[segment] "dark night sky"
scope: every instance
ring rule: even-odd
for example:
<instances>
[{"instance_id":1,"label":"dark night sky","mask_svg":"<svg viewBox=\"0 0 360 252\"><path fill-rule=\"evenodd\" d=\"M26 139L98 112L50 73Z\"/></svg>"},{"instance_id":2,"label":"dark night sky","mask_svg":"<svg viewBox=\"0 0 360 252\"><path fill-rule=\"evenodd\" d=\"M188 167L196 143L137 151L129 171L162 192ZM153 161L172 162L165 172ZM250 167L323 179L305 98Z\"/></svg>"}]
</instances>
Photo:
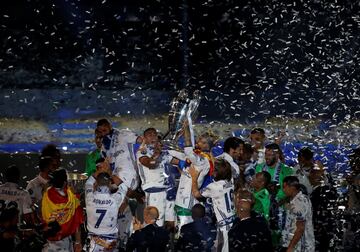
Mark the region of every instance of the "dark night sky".
<instances>
[{"instance_id":1,"label":"dark night sky","mask_svg":"<svg viewBox=\"0 0 360 252\"><path fill-rule=\"evenodd\" d=\"M119 91L124 89L143 90L152 89L172 92L181 88L200 89L208 102L202 104L204 112L211 111L226 118L234 118L236 114L248 120L269 116L322 117L337 121L359 118L357 108L359 104L359 5L360 1L278 1L274 0L224 1L187 1L188 5L184 7L184 1L175 0L161 1L148 0L134 1L67 1L61 0L39 1L14 1L4 0L0 12L0 86L7 89L37 88L99 90L109 89ZM184 59L189 63L184 68ZM184 53L188 53L188 57L183 57Z\"/></svg>"}]
</instances>

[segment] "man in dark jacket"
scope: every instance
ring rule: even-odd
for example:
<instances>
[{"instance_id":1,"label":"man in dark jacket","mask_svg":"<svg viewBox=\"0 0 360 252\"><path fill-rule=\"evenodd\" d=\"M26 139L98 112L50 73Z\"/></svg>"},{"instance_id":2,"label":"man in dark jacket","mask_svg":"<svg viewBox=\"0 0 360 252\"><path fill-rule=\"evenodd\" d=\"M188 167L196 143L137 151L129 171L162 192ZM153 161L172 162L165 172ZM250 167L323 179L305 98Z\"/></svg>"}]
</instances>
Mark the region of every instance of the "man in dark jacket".
<instances>
[{"instance_id":1,"label":"man in dark jacket","mask_svg":"<svg viewBox=\"0 0 360 252\"><path fill-rule=\"evenodd\" d=\"M164 228L156 226L156 222L159 217L159 213L157 207L149 206L144 209L144 225L140 224L140 223L136 218L133 224L133 227L135 231L130 237L127 243L126 251L131 252L129 251L144 252L161 252L166 250L167 245L169 241L169 234Z\"/></svg>"},{"instance_id":2,"label":"man in dark jacket","mask_svg":"<svg viewBox=\"0 0 360 252\"><path fill-rule=\"evenodd\" d=\"M216 228L208 223L205 218L205 207L200 204L193 205L192 211L192 217L194 221L185 225L181 228L180 237L177 244L177 251L197 252L210 251L214 244L214 241L216 237Z\"/></svg>"},{"instance_id":3,"label":"man in dark jacket","mask_svg":"<svg viewBox=\"0 0 360 252\"><path fill-rule=\"evenodd\" d=\"M240 189L237 193L235 199L236 207L238 216L228 234L229 240L229 251L244 251L248 252L269 251L273 251L272 246L271 238L271 234L268 226L266 221L263 217L259 216L254 217L251 213L251 208L254 203L254 199L253 195L248 190Z\"/></svg>"}]
</instances>

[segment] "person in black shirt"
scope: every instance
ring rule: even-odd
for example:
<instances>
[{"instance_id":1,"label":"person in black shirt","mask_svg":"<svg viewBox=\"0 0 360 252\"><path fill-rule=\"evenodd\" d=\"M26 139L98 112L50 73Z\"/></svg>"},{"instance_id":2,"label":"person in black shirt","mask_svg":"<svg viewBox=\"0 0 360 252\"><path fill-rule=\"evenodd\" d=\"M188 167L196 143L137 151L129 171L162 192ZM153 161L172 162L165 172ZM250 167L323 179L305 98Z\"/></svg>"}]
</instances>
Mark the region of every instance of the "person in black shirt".
<instances>
[{"instance_id":1,"label":"person in black shirt","mask_svg":"<svg viewBox=\"0 0 360 252\"><path fill-rule=\"evenodd\" d=\"M210 225L205 219L205 207L200 204L193 205L192 211L192 217L194 221L185 225L181 227L180 237L177 243L177 251L197 252L210 251L214 244L214 241L216 237L216 230L215 226Z\"/></svg>"},{"instance_id":2,"label":"person in black shirt","mask_svg":"<svg viewBox=\"0 0 360 252\"><path fill-rule=\"evenodd\" d=\"M337 197L337 193L335 189L329 184L324 184L324 171L315 167L310 172L309 176L309 180L313 188L310 198L312 204L313 214L313 219L315 239L316 245L315 247L316 251L329 251L333 244L332 245L331 241L334 236L335 229L337 204L336 205Z\"/></svg>"},{"instance_id":3,"label":"person in black shirt","mask_svg":"<svg viewBox=\"0 0 360 252\"><path fill-rule=\"evenodd\" d=\"M130 237L127 243L126 250L128 252L134 251L139 252L159 252L166 251L166 248L169 241L169 233L163 228L156 225L156 221L157 221L159 217L159 213L157 207L149 206L144 209L144 225L140 224L138 220L135 219L133 225L135 231Z\"/></svg>"},{"instance_id":4,"label":"person in black shirt","mask_svg":"<svg viewBox=\"0 0 360 252\"><path fill-rule=\"evenodd\" d=\"M252 193L244 189L240 189L236 194L235 198L236 210L238 216L229 232L229 251L242 251L246 252L269 251L273 251L271 239L271 234L268 226L266 220L262 217L258 216L254 216L251 211L253 205L255 201Z\"/></svg>"}]
</instances>

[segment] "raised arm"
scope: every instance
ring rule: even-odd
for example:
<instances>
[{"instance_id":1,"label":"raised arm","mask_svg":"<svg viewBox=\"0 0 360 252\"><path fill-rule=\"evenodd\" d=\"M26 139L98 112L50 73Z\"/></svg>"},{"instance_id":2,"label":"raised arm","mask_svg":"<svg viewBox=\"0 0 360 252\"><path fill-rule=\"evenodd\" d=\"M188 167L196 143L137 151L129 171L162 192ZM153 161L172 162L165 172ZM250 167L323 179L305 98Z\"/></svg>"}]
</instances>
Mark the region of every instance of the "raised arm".
<instances>
[{"instance_id":1,"label":"raised arm","mask_svg":"<svg viewBox=\"0 0 360 252\"><path fill-rule=\"evenodd\" d=\"M192 180L192 192L193 196L197 199L199 199L203 198L199 190L197 181L200 173L197 171L193 165L191 165L188 171L191 176Z\"/></svg>"}]
</instances>

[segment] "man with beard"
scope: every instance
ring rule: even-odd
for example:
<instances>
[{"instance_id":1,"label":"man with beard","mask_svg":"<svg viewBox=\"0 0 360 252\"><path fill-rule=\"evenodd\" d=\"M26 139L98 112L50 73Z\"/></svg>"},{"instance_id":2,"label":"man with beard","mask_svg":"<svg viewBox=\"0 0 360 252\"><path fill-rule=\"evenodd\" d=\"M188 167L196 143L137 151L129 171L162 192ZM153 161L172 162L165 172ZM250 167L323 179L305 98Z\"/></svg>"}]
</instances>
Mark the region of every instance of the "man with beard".
<instances>
[{"instance_id":1,"label":"man with beard","mask_svg":"<svg viewBox=\"0 0 360 252\"><path fill-rule=\"evenodd\" d=\"M293 169L287 166L280 161L280 156L281 150L278 144L274 143L265 146L265 162L261 163L256 166L256 173L263 171L267 171L271 176L271 181L276 183L279 187L280 189L277 194L277 199L280 200L285 198L285 195L283 191L283 180L285 177L293 174Z\"/></svg>"},{"instance_id":2,"label":"man with beard","mask_svg":"<svg viewBox=\"0 0 360 252\"><path fill-rule=\"evenodd\" d=\"M274 143L265 146L265 162L257 165L256 168L256 173L263 171L267 171L271 176L271 182L269 187L270 197L270 226L272 233L273 243L275 247L279 245L280 233L283 226L284 220L284 209L281 207L285 201L286 196L283 190L283 182L284 178L292 174L293 174L293 169L289 167L284 164L280 161L281 150L278 144Z\"/></svg>"}]
</instances>

